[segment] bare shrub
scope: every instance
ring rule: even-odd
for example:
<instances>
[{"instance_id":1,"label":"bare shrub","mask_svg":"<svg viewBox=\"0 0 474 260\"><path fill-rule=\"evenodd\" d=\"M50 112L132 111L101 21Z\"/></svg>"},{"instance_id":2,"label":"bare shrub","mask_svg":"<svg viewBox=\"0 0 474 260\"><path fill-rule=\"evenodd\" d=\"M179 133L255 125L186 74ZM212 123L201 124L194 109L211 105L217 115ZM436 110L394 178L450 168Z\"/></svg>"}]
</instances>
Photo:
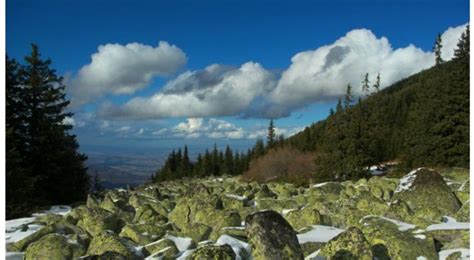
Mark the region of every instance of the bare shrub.
<instances>
[{"instance_id":1,"label":"bare shrub","mask_svg":"<svg viewBox=\"0 0 474 260\"><path fill-rule=\"evenodd\" d=\"M297 184L298 185L304 185L310 182L315 170L314 159L314 155L311 153L303 152L294 148L286 147L271 150L263 156L251 162L250 165L249 170L243 174L243 179L249 181L256 181L262 183L272 181L285 181Z\"/></svg>"}]
</instances>

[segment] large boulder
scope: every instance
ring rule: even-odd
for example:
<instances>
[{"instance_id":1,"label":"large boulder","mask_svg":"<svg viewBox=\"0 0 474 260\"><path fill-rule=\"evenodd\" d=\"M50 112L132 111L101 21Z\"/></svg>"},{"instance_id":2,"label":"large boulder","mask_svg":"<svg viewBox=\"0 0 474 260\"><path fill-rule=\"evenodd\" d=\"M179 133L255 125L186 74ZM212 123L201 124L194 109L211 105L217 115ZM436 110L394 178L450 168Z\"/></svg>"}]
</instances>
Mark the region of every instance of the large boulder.
<instances>
[{"instance_id":1,"label":"large boulder","mask_svg":"<svg viewBox=\"0 0 474 260\"><path fill-rule=\"evenodd\" d=\"M372 248L370 244L367 240L362 232L358 228L354 227L350 227L345 231L338 235L332 239L321 248L319 255L327 257L331 259L352 259L371 260L373 259Z\"/></svg>"},{"instance_id":2,"label":"large boulder","mask_svg":"<svg viewBox=\"0 0 474 260\"><path fill-rule=\"evenodd\" d=\"M445 182L440 174L432 170L424 168L419 168L402 177L392 199L394 201L401 199L406 202L417 217L437 221L441 220L442 216L447 215L452 215L458 211L461 205L457 198Z\"/></svg>"},{"instance_id":3,"label":"large boulder","mask_svg":"<svg viewBox=\"0 0 474 260\"><path fill-rule=\"evenodd\" d=\"M246 231L249 243L252 249L252 254L255 259L303 259L303 253L295 232L289 223L278 213L274 211L269 210L267 211L259 211L246 217Z\"/></svg>"},{"instance_id":4,"label":"large boulder","mask_svg":"<svg viewBox=\"0 0 474 260\"><path fill-rule=\"evenodd\" d=\"M25 255L25 260L48 259L56 259L61 260L74 259L84 255L86 251L83 246L78 243L71 241L65 236L57 234L49 234L44 236L39 240L29 245L26 250Z\"/></svg>"},{"instance_id":5,"label":"large boulder","mask_svg":"<svg viewBox=\"0 0 474 260\"><path fill-rule=\"evenodd\" d=\"M128 241L118 236L112 232L108 231L104 231L95 235L92 240L87 251L88 255L100 255L105 253L108 251L116 252L125 256L129 259L133 260L134 259L140 259L142 258L136 251L133 245Z\"/></svg>"},{"instance_id":6,"label":"large boulder","mask_svg":"<svg viewBox=\"0 0 474 260\"><path fill-rule=\"evenodd\" d=\"M123 226L124 222L121 220L113 213L101 208L84 208L77 216L79 220L77 225L86 231L93 236L106 230L111 230L115 232L119 232Z\"/></svg>"},{"instance_id":7,"label":"large boulder","mask_svg":"<svg viewBox=\"0 0 474 260\"><path fill-rule=\"evenodd\" d=\"M321 214L318 210L312 207L307 206L301 209L290 210L285 216L285 218L295 230L298 230L308 226L315 225L330 225L331 221L329 217Z\"/></svg>"},{"instance_id":8,"label":"large boulder","mask_svg":"<svg viewBox=\"0 0 474 260\"><path fill-rule=\"evenodd\" d=\"M434 240L431 236L423 233L423 230L417 228L415 225L377 216L369 216L362 219L361 218L362 230L366 237L372 245L379 245L380 248L386 248L389 257L393 259L415 259L419 256L424 256L429 259L436 259L437 257Z\"/></svg>"},{"instance_id":9,"label":"large boulder","mask_svg":"<svg viewBox=\"0 0 474 260\"><path fill-rule=\"evenodd\" d=\"M133 241L139 245L142 245L150 243L159 239L165 235L168 228L162 225L146 224L126 224L122 229L119 236L128 238Z\"/></svg>"},{"instance_id":10,"label":"large boulder","mask_svg":"<svg viewBox=\"0 0 474 260\"><path fill-rule=\"evenodd\" d=\"M224 260L234 260L236 256L233 250L232 251L232 247L226 244L227 245L216 246L218 245L207 245L200 247L197 249L190 255L188 259L193 260L207 259Z\"/></svg>"},{"instance_id":11,"label":"large boulder","mask_svg":"<svg viewBox=\"0 0 474 260\"><path fill-rule=\"evenodd\" d=\"M148 244L144 247L144 251L148 254L151 255L163 253L163 254L159 255L163 257L165 254L167 257L171 257L177 254L179 251L174 241L170 239L166 238L164 238L159 240L152 243ZM171 248L172 250L167 249L166 251L162 251L167 248ZM170 254L173 253L172 255Z\"/></svg>"}]
</instances>

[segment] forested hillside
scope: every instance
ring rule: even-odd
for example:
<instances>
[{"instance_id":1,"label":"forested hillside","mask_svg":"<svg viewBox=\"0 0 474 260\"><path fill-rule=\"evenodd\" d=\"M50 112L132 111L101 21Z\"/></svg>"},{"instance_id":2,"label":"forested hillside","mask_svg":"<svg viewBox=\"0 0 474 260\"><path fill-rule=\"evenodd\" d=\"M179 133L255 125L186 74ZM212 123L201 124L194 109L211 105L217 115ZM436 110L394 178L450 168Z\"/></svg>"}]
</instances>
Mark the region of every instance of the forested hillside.
<instances>
[{"instance_id":1,"label":"forested hillside","mask_svg":"<svg viewBox=\"0 0 474 260\"><path fill-rule=\"evenodd\" d=\"M332 179L336 177L344 178L359 177L369 166L388 160L398 160L406 168L421 166L454 166L469 167L469 31L460 40L456 52L456 56L452 61L439 63L433 67L394 84L378 92L374 90L367 98L355 104L350 92L339 103L335 111L325 120L315 123L303 131L287 140L289 144L302 150L315 152L318 178Z\"/></svg>"}]
</instances>

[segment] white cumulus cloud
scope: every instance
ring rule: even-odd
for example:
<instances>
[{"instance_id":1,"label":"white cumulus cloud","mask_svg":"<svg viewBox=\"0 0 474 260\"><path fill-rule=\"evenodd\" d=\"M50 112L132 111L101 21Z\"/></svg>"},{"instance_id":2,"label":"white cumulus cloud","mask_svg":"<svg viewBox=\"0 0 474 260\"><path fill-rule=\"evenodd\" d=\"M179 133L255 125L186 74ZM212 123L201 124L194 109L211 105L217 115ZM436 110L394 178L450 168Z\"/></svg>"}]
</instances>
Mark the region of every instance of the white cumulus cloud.
<instances>
[{"instance_id":1,"label":"white cumulus cloud","mask_svg":"<svg viewBox=\"0 0 474 260\"><path fill-rule=\"evenodd\" d=\"M110 44L100 45L97 52L91 56L91 63L83 66L71 81L72 104L79 105L86 103L106 94L131 94L140 89L150 84L151 80L156 76L169 76L176 72L178 68L185 64L187 60L185 53L176 46L160 40L159 45L155 47L138 43L130 43L125 45L115 44Z\"/></svg>"},{"instance_id":2,"label":"white cumulus cloud","mask_svg":"<svg viewBox=\"0 0 474 260\"><path fill-rule=\"evenodd\" d=\"M333 101L344 94L348 83L352 84L354 95L362 95L361 82L365 74L369 72L371 84L375 82L377 76L380 72L382 88L434 65L435 59L433 52L423 50L411 44L401 48L394 48L386 37L379 37L367 29L355 29L338 39L334 43L298 53L292 57L290 66L279 75L264 68L257 62L247 62L236 68L214 64L198 71L187 71L166 83L161 90L149 97L135 97L122 105L104 104L99 110L99 116L108 119L155 119L171 117L189 117L193 118L227 116L276 118L287 116L293 111L312 103L326 101ZM445 60L451 59L458 40L466 26L463 25L448 29L442 34L443 44L442 54ZM217 131L213 136L222 136Z\"/></svg>"}]
</instances>

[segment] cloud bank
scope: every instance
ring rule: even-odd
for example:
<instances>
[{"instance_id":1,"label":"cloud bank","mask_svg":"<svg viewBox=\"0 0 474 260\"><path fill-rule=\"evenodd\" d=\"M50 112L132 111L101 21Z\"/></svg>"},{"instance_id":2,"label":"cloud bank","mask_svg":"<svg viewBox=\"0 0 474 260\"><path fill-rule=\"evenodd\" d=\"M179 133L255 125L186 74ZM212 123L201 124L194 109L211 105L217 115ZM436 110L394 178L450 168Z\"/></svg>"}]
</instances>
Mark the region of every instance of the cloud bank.
<instances>
[{"instance_id":1,"label":"cloud bank","mask_svg":"<svg viewBox=\"0 0 474 260\"><path fill-rule=\"evenodd\" d=\"M236 68L218 64L211 65L201 70L187 71L170 80L156 93L148 97L134 97L120 107L110 103L103 104L98 112L100 117L113 120L122 119L133 120L156 119L171 117L184 117L193 118L227 116L266 118L278 118L288 116L295 110L315 102L333 101L344 94L348 83L352 84L355 95L363 95L360 87L362 79L366 73L370 75L369 79L373 84L378 73L381 77L381 89L393 83L434 65L435 57L431 51L425 51L411 44L405 47L394 49L386 37L378 37L366 29L355 29L328 45L295 54L292 58L290 66L279 75L272 72L256 62L247 62ZM93 54L93 62L80 70L78 77L87 86L94 86L90 82L100 83L105 87L91 88L99 91L100 96L106 93L132 93L148 84L153 76L171 73L184 63L187 58L179 48L161 42L157 48L139 46L150 51L156 50L155 60L146 55L147 62L137 60L131 64L139 64L131 68L120 65L121 61L129 60L129 58L117 59L105 74L114 74L117 69L124 72L123 76L109 78L101 74L98 78L94 66L100 69L108 66L102 66L102 60L109 61L106 49L116 49L128 53L129 46L102 46L97 54ZM452 58L459 38L466 25L446 29L442 35L443 45L442 54L445 61ZM137 54L135 57L146 58ZM158 63L164 60L168 62Z\"/></svg>"},{"instance_id":2,"label":"cloud bank","mask_svg":"<svg viewBox=\"0 0 474 260\"><path fill-rule=\"evenodd\" d=\"M72 95L72 104L77 106L88 102L107 94L131 94L140 89L150 84L152 79L156 76L169 76L173 74L182 66L186 63L187 58L184 52L179 48L164 41L160 41L158 46L154 47L138 43L130 43L126 45L114 44L108 44L99 46L98 51L91 56L91 63L83 66L70 82L71 87L70 91Z\"/></svg>"}]
</instances>

